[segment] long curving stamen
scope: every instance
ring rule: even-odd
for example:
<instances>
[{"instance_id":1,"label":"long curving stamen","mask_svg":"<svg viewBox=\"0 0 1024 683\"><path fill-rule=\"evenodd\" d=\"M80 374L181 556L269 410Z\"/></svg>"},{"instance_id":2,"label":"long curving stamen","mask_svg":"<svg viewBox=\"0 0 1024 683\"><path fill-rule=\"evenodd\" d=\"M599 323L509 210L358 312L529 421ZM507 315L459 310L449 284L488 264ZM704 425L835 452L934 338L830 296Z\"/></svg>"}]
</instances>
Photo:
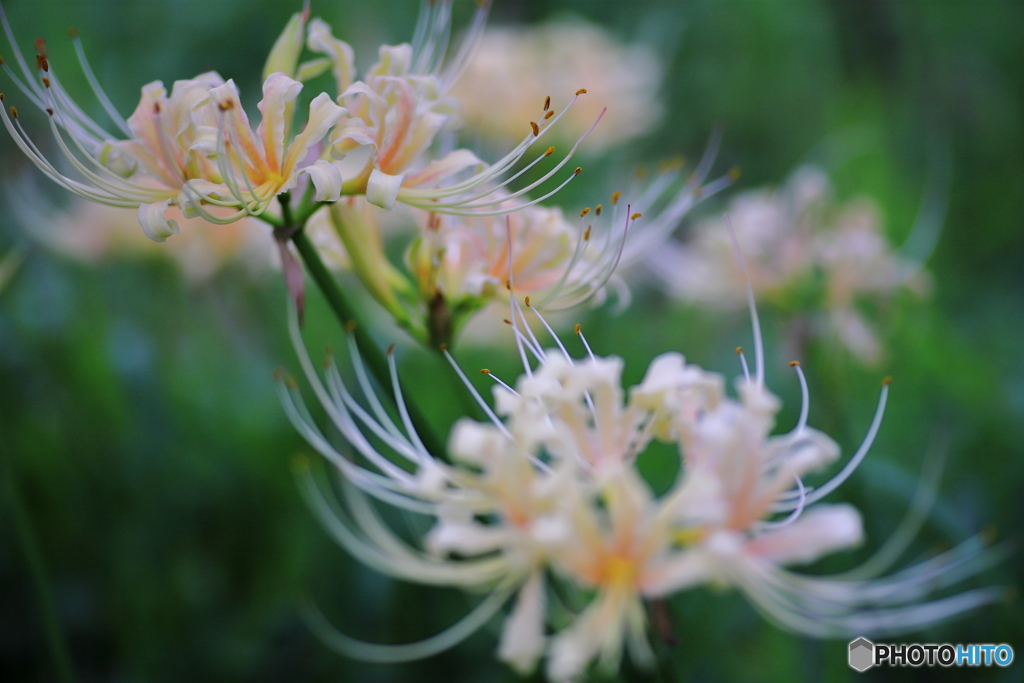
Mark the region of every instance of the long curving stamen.
<instances>
[{"instance_id":1,"label":"long curving stamen","mask_svg":"<svg viewBox=\"0 0 1024 683\"><path fill-rule=\"evenodd\" d=\"M740 360L741 365L745 381L749 383L750 381L750 375L748 365L745 356L743 352L743 347L736 347L736 353Z\"/></svg>"},{"instance_id":2,"label":"long curving stamen","mask_svg":"<svg viewBox=\"0 0 1024 683\"><path fill-rule=\"evenodd\" d=\"M739 265L745 281L746 291L755 345L755 362L756 382L759 387L764 386L764 351L761 330L752 286L738 240L729 215L725 213L725 219Z\"/></svg>"},{"instance_id":3,"label":"long curving stamen","mask_svg":"<svg viewBox=\"0 0 1024 683\"><path fill-rule=\"evenodd\" d=\"M949 448L949 431L944 431L936 436L932 441L925 456L925 463L915 491L907 510L897 527L871 557L855 568L833 578L863 580L875 577L887 570L910 545L926 519L935 501Z\"/></svg>"},{"instance_id":4,"label":"long curving stamen","mask_svg":"<svg viewBox=\"0 0 1024 683\"><path fill-rule=\"evenodd\" d=\"M796 433L802 432L806 427L809 409L809 391L805 375L802 369L801 364L797 361L791 361L790 366L794 368L798 376L801 388L801 410L797 426L792 430Z\"/></svg>"},{"instance_id":5,"label":"long curving stamen","mask_svg":"<svg viewBox=\"0 0 1024 683\"><path fill-rule=\"evenodd\" d=\"M445 346L441 352L455 371L474 399L498 430L511 441L515 440L512 435L487 403L473 385Z\"/></svg>"},{"instance_id":6,"label":"long curving stamen","mask_svg":"<svg viewBox=\"0 0 1024 683\"><path fill-rule=\"evenodd\" d=\"M547 310L558 311L576 306L590 299L606 285L619 265L631 227L642 214L634 213L629 215L623 229L623 235L614 259L604 264L603 269L591 275L591 271L597 266L593 265L580 276L580 283L570 291L575 298L569 298L559 306L547 306ZM594 264L601 264L602 262L599 258Z\"/></svg>"},{"instance_id":7,"label":"long curving stamen","mask_svg":"<svg viewBox=\"0 0 1024 683\"><path fill-rule=\"evenodd\" d=\"M483 35L485 25L490 6L490 0L478 0L477 9L469 26L465 31L459 48L455 56L445 67L439 77L443 91L447 92L452 87L464 70L468 62L480 41Z\"/></svg>"},{"instance_id":8,"label":"long curving stamen","mask_svg":"<svg viewBox=\"0 0 1024 683\"><path fill-rule=\"evenodd\" d=\"M498 384L507 390L515 396L519 397L521 395L508 384L498 377L488 369L484 367L480 372L485 375L489 377Z\"/></svg>"},{"instance_id":9,"label":"long curving stamen","mask_svg":"<svg viewBox=\"0 0 1024 683\"><path fill-rule=\"evenodd\" d=\"M530 164L527 168L504 180L477 197L461 200L455 203L438 203L434 206L443 207L448 207L456 205L463 209L470 209L502 203L515 199L531 191L546 182L565 166L574 155L580 144L585 140L598 124L606 111L605 108L591 126L576 142L564 158L542 177L530 184L508 195L488 201L478 201L483 198L493 194L499 189L512 182L540 160L547 156L547 152Z\"/></svg>"},{"instance_id":10,"label":"long curving stamen","mask_svg":"<svg viewBox=\"0 0 1024 683\"><path fill-rule=\"evenodd\" d=\"M807 499L807 505L816 502L833 491L845 481L859 465L871 447L880 427L886 404L891 378L886 378L883 383L877 407L870 427L862 443L854 455L842 470L834 477L809 495Z\"/></svg>"},{"instance_id":11,"label":"long curving stamen","mask_svg":"<svg viewBox=\"0 0 1024 683\"><path fill-rule=\"evenodd\" d=\"M426 454L427 451L416 430L409 415L398 378L397 369L392 346L388 349L387 358L392 387L394 394L394 399L407 434L416 446L418 451Z\"/></svg>"},{"instance_id":12,"label":"long curving stamen","mask_svg":"<svg viewBox=\"0 0 1024 683\"><path fill-rule=\"evenodd\" d=\"M798 497L797 504L792 513L782 520L774 522L762 522L756 526L759 531L765 531L776 530L790 525L798 520L806 506L807 496L807 491L801 479L798 475L794 475L798 489Z\"/></svg>"},{"instance_id":13,"label":"long curving stamen","mask_svg":"<svg viewBox=\"0 0 1024 683\"><path fill-rule=\"evenodd\" d=\"M378 663L396 663L417 660L442 652L458 644L480 629L498 612L515 590L511 587L503 586L495 589L468 614L455 624L439 634L414 643L399 645L374 644L352 638L342 633L332 626L320 610L311 605L304 610L303 615L310 628L325 644L341 654L357 660Z\"/></svg>"},{"instance_id":14,"label":"long curving stamen","mask_svg":"<svg viewBox=\"0 0 1024 683\"><path fill-rule=\"evenodd\" d=\"M126 122L113 105L97 80L87 58L78 32L75 30L72 35L72 42L82 70L96 97L107 114L114 123L127 137L131 138L132 134Z\"/></svg>"},{"instance_id":15,"label":"long curving stamen","mask_svg":"<svg viewBox=\"0 0 1024 683\"><path fill-rule=\"evenodd\" d=\"M581 340L586 350L591 361L597 362L595 356L590 346L582 332L581 325L577 323L574 328L575 333Z\"/></svg>"}]
</instances>

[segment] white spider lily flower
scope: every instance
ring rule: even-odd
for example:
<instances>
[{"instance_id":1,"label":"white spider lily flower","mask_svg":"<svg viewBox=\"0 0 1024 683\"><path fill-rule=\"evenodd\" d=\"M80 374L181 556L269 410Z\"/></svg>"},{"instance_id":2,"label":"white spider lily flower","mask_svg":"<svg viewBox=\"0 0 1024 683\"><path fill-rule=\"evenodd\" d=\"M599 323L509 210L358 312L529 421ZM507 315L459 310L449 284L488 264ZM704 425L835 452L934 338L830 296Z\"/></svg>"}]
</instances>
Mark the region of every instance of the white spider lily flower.
<instances>
[{"instance_id":1,"label":"white spider lily flower","mask_svg":"<svg viewBox=\"0 0 1024 683\"><path fill-rule=\"evenodd\" d=\"M449 312L474 312L490 301L507 299L511 282L519 294L530 296L532 306L544 311L563 311L592 300L600 304L608 287L618 290L620 307L628 304L628 291L617 273L639 263L649 251L658 249L696 203L730 185L736 175L732 174L707 182L721 136L716 130L701 161L691 173L685 175L679 166L669 168L630 194L631 200L625 201L620 191L613 194L609 205L583 208L575 225L558 209L528 205L522 208L503 190L496 191L494 196L506 198L497 208L509 212L499 219L492 215L452 216L428 213L422 222L426 225L407 253L408 264L425 302L440 298Z\"/></svg>"},{"instance_id":2,"label":"white spider lily flower","mask_svg":"<svg viewBox=\"0 0 1024 683\"><path fill-rule=\"evenodd\" d=\"M526 673L547 653L547 677L556 682L577 680L595 659L608 669L617 666L624 648L641 667L652 662L644 603L704 584L735 586L769 617L786 628L820 638L908 631L950 618L1003 596L999 588L980 588L935 598L935 593L985 569L1002 555L973 538L944 554L884 578L874 578L909 544L909 535L883 547L885 561L870 560L861 568L833 576L798 574L785 566L811 562L862 542L861 516L851 505L819 502L838 488L861 464L880 428L888 394L887 380L864 442L835 476L816 488L803 484L803 477L836 461L840 449L828 436L808 426L809 397L802 369L794 362L802 393L800 416L791 432L773 434L780 401L765 388L760 331L749 290L756 350L753 375L745 366L735 399L724 394L724 381L670 353L653 361L642 383L626 393L621 386L622 359L597 357L577 327L587 357L575 361L556 337L557 349L545 350L525 321L529 309L510 297L510 315L524 373L512 386L484 370L495 381L493 409L475 389L447 350L442 351L490 421L481 424L465 419L456 424L449 442L450 465L425 448L406 410L393 355L388 360L399 421L393 420L374 393L353 340L349 344L362 401L350 394L331 358L321 379L307 354L293 309L289 329L304 372L332 424L350 446L344 452L331 443L313 421L293 380L278 382L284 408L299 431L342 474L346 505L334 509L310 477L305 487L324 524L353 555L375 569L406 580L485 591L488 595L461 621L435 637L405 646L370 645L339 634L317 613L311 619L325 641L351 657L373 661L401 661L435 653L469 635L516 593L516 602L503 627L498 656ZM656 437L677 444L682 475L659 497L636 469L636 455ZM435 520L418 549L401 540L382 520L367 497ZM550 606L561 622L545 618Z\"/></svg>"},{"instance_id":3,"label":"white spider lily flower","mask_svg":"<svg viewBox=\"0 0 1024 683\"><path fill-rule=\"evenodd\" d=\"M480 41L490 3L481 1L458 48L448 50L452 0L425 1L412 43L379 48L379 60L357 81L352 48L332 35L330 25L314 19L307 28L307 47L322 57L297 65L295 77L303 82L331 68L338 92L338 100L350 113L330 134L330 150L335 157L342 158L356 150L366 150L365 160L344 183L343 194L364 194L371 203L389 210L398 202L438 213L500 215L509 209L495 207L505 199L493 194L526 171L522 169L510 178L505 178L532 147L568 110L585 89L580 89L564 110L556 115L549 98L533 120L523 119L522 130L530 130L525 139L497 163L487 164L467 149L454 150L440 159L430 159L427 153L439 131L455 128L460 121L457 102L446 96ZM518 197L550 181L566 165L590 130L582 133L570 152L540 179L516 191ZM533 203L544 200L579 174L580 168L570 169L555 188ZM549 155L541 154L529 164L531 168Z\"/></svg>"},{"instance_id":4,"label":"white spider lily flower","mask_svg":"<svg viewBox=\"0 0 1024 683\"><path fill-rule=\"evenodd\" d=\"M436 84L427 77L375 76L367 83L355 82L342 98L355 114L331 134L332 151L344 153L358 146L370 147L372 152L366 165L358 175L344 184L345 193L365 193L370 202L389 210L398 202L434 213L473 216L493 216L508 213L509 207L500 205L552 183L557 183L540 197L518 202L512 210L531 206L551 197L582 172L580 167L564 169L600 118L576 142L569 151L539 178L510 193L501 191L529 170L551 156L555 149L550 147L512 175L512 170L587 90L581 88L559 114L546 116L555 111L549 108L538 112L537 120L523 126L529 131L518 145L497 162L488 165L469 150L458 149L439 159L427 161L424 154L434 136L450 119L450 106L428 96L436 92ZM400 54L408 52L399 48L380 48ZM391 56L387 62L408 63Z\"/></svg>"},{"instance_id":5,"label":"white spider lily flower","mask_svg":"<svg viewBox=\"0 0 1024 683\"><path fill-rule=\"evenodd\" d=\"M452 90L452 95L458 99L466 125L493 145L503 145L519 136L523 123L534 114L529 105L551 93L566 91L578 84L584 84L593 97L579 104L553 134L559 142L570 142L587 129L600 111L602 102L614 102L601 126L589 138L588 151L596 153L624 143L650 131L661 117L663 107L657 96L663 69L654 47L639 43L625 44L601 27L578 18L555 20L529 26L489 27L466 68Z\"/></svg>"},{"instance_id":6,"label":"white spider lily flower","mask_svg":"<svg viewBox=\"0 0 1024 683\"><path fill-rule=\"evenodd\" d=\"M291 137L291 109L302 84L281 73L272 73L264 80L262 100L258 106L263 118L255 133L250 126L233 83L212 72L174 83L169 96L160 81L144 85L139 105L127 121L118 115L92 75L76 35L75 42L81 64L97 96L125 137L116 138L85 115L61 86L41 41L37 41L36 73L30 70L0 9L0 16L24 81L5 63L4 68L31 102L47 114L54 142L70 171L65 172L47 158L22 127L15 107L0 112L5 126L21 150L48 177L62 187L87 200L116 207L137 209L142 230L153 240L162 241L179 230L176 222L163 215L168 207L175 206L188 218L200 215L209 222L222 224L263 213L279 194L294 188L301 174L309 174L318 200L329 201L340 197L342 179L337 168L325 160L308 160L307 153L346 112L324 93L313 99L304 131Z\"/></svg>"},{"instance_id":7,"label":"white spider lily flower","mask_svg":"<svg viewBox=\"0 0 1024 683\"><path fill-rule=\"evenodd\" d=\"M801 167L779 188L750 191L733 198L728 209L729 219L746 252L749 280L758 298L790 312L819 311L811 328L814 333L834 335L855 357L868 364L878 363L883 355L878 332L857 307L863 301L882 302L904 288L921 295L928 290L928 278L918 259L908 257L909 248L894 248L886 237L878 206L864 197L840 205L833 200L830 182L823 171L814 167ZM666 241L660 250L650 250L647 262L666 290L683 300L714 309L739 309L745 306L746 294L729 235L721 218L710 218L695 225L692 238L685 242ZM933 240L942 220L928 217L943 211L925 203L921 218L904 245Z\"/></svg>"}]
</instances>

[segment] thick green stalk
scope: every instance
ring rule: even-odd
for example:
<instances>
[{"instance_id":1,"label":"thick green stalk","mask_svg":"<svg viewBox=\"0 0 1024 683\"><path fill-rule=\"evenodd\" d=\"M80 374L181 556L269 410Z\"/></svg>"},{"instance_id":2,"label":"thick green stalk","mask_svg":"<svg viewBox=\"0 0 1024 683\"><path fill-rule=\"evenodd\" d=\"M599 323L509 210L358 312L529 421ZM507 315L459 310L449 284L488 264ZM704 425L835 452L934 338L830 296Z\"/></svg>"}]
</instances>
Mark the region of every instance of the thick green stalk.
<instances>
[{"instance_id":1,"label":"thick green stalk","mask_svg":"<svg viewBox=\"0 0 1024 683\"><path fill-rule=\"evenodd\" d=\"M316 248L300 226L290 237L295 245L309 273L326 299L341 324L347 327L356 322L352 330L362 358L382 387L391 387L390 372L386 358L367 331L365 327L358 324L358 317L333 276L325 266ZM444 444L437 437L432 428L413 403L407 401L407 408L411 419L424 445L431 454L440 458L444 457Z\"/></svg>"}]
</instances>

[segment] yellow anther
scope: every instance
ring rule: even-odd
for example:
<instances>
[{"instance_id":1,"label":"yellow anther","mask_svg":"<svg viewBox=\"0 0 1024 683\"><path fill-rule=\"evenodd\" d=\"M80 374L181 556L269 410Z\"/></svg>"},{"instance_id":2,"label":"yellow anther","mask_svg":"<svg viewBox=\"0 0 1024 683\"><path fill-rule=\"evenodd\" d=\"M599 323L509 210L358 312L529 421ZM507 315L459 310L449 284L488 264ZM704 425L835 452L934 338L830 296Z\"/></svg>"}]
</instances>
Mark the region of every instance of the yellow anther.
<instances>
[{"instance_id":1,"label":"yellow anther","mask_svg":"<svg viewBox=\"0 0 1024 683\"><path fill-rule=\"evenodd\" d=\"M631 220L635 220L641 217L643 215L639 212L634 212L630 217Z\"/></svg>"},{"instance_id":2,"label":"yellow anther","mask_svg":"<svg viewBox=\"0 0 1024 683\"><path fill-rule=\"evenodd\" d=\"M546 96L545 99L543 109L544 111L548 111L550 107L551 100L550 96Z\"/></svg>"},{"instance_id":3,"label":"yellow anther","mask_svg":"<svg viewBox=\"0 0 1024 683\"><path fill-rule=\"evenodd\" d=\"M603 208L601 204L598 204L595 208L595 215L600 216L602 212L602 208Z\"/></svg>"},{"instance_id":4,"label":"yellow anther","mask_svg":"<svg viewBox=\"0 0 1024 683\"><path fill-rule=\"evenodd\" d=\"M577 90L575 94L577 96L581 95L582 94L586 94L587 92L588 91L584 88L580 88L582 89Z\"/></svg>"},{"instance_id":5,"label":"yellow anther","mask_svg":"<svg viewBox=\"0 0 1024 683\"><path fill-rule=\"evenodd\" d=\"M612 193L611 200L613 205L617 204L621 196L621 192L617 191Z\"/></svg>"},{"instance_id":6,"label":"yellow anther","mask_svg":"<svg viewBox=\"0 0 1024 683\"><path fill-rule=\"evenodd\" d=\"M537 123L532 121L530 122L533 132L533 134L535 137L539 135L539 127Z\"/></svg>"},{"instance_id":7,"label":"yellow anther","mask_svg":"<svg viewBox=\"0 0 1024 683\"><path fill-rule=\"evenodd\" d=\"M590 211L590 207L587 207L580 211L580 217L583 217L587 215Z\"/></svg>"}]
</instances>

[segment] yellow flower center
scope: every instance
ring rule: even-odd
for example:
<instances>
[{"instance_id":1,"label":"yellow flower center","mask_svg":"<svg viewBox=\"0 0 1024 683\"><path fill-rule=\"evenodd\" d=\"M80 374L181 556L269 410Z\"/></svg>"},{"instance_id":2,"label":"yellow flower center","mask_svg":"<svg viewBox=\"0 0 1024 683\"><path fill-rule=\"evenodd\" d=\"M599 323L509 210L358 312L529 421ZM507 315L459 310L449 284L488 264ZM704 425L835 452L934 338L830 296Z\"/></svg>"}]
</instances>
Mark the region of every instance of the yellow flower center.
<instances>
[{"instance_id":1,"label":"yellow flower center","mask_svg":"<svg viewBox=\"0 0 1024 683\"><path fill-rule=\"evenodd\" d=\"M605 559L601 573L602 583L610 586L617 587L631 586L636 583L637 573L637 568L634 562L630 558L614 555Z\"/></svg>"}]
</instances>

